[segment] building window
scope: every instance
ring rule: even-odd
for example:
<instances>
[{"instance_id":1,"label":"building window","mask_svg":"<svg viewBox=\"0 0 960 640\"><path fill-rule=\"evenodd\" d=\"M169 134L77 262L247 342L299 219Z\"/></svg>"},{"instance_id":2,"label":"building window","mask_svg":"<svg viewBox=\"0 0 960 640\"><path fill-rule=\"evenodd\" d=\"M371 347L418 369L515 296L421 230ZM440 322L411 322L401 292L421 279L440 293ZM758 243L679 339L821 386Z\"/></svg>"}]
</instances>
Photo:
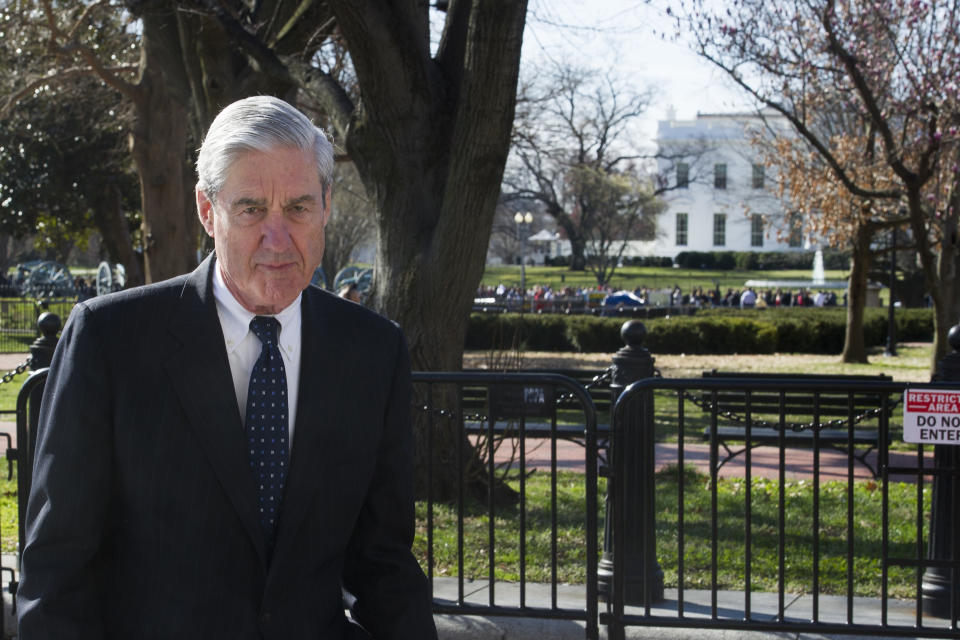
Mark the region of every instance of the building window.
<instances>
[{"instance_id":1,"label":"building window","mask_svg":"<svg viewBox=\"0 0 960 640\"><path fill-rule=\"evenodd\" d=\"M689 187L689 164L685 163L678 163L676 169L677 189L685 189Z\"/></svg>"},{"instance_id":2,"label":"building window","mask_svg":"<svg viewBox=\"0 0 960 640\"><path fill-rule=\"evenodd\" d=\"M764 227L762 215L758 214L752 214L751 219L751 247L763 247Z\"/></svg>"},{"instance_id":3,"label":"building window","mask_svg":"<svg viewBox=\"0 0 960 640\"><path fill-rule=\"evenodd\" d=\"M752 188L756 189L760 189L764 188L765 174L765 167L761 164L752 164Z\"/></svg>"},{"instance_id":4,"label":"building window","mask_svg":"<svg viewBox=\"0 0 960 640\"><path fill-rule=\"evenodd\" d=\"M676 213L676 246L687 246L688 242L688 213Z\"/></svg>"},{"instance_id":5,"label":"building window","mask_svg":"<svg viewBox=\"0 0 960 640\"><path fill-rule=\"evenodd\" d=\"M713 246L725 246L726 214L719 213L714 214L713 235Z\"/></svg>"},{"instance_id":6,"label":"building window","mask_svg":"<svg viewBox=\"0 0 960 640\"><path fill-rule=\"evenodd\" d=\"M789 230L788 243L791 248L797 248L802 246L803 244L802 219L798 213L791 213L789 219Z\"/></svg>"},{"instance_id":7,"label":"building window","mask_svg":"<svg viewBox=\"0 0 960 640\"><path fill-rule=\"evenodd\" d=\"M715 164L714 171L714 185L716 189L727 189L727 164Z\"/></svg>"}]
</instances>

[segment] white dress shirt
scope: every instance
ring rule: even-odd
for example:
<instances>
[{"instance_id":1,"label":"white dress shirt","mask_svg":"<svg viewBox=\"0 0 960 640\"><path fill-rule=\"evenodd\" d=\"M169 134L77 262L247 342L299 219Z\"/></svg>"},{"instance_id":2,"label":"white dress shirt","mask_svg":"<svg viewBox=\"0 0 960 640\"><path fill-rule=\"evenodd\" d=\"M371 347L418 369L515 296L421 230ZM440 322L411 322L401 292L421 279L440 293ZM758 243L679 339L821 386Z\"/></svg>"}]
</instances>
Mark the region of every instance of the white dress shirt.
<instances>
[{"instance_id":1,"label":"white dress shirt","mask_svg":"<svg viewBox=\"0 0 960 640\"><path fill-rule=\"evenodd\" d=\"M227 288L218 264L213 277L213 292L224 339L241 419L245 423L245 414L250 375L262 348L261 341L249 328L250 321L257 315L244 308ZM295 301L274 316L280 322L279 343L285 369L288 393L288 407L289 443L292 448L299 384L301 352L301 294Z\"/></svg>"}]
</instances>

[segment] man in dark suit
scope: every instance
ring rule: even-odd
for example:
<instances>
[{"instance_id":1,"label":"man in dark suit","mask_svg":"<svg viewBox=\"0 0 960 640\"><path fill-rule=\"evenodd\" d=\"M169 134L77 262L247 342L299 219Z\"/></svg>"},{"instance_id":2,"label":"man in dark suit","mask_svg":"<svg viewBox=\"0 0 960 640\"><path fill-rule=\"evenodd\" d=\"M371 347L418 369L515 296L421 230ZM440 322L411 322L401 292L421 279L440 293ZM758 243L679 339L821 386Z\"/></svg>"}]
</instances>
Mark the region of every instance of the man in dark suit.
<instances>
[{"instance_id":1,"label":"man in dark suit","mask_svg":"<svg viewBox=\"0 0 960 640\"><path fill-rule=\"evenodd\" d=\"M18 599L20 640L42 638L311 639L436 637L427 583L410 550L414 531L408 359L404 338L396 326L368 310L307 285L321 258L330 203L331 144L302 114L278 99L257 96L228 106L211 125L198 159L197 209L204 228L217 249L192 274L82 303L72 313L53 360L42 405ZM362 628L344 616L342 588L352 596L351 616Z\"/></svg>"}]
</instances>

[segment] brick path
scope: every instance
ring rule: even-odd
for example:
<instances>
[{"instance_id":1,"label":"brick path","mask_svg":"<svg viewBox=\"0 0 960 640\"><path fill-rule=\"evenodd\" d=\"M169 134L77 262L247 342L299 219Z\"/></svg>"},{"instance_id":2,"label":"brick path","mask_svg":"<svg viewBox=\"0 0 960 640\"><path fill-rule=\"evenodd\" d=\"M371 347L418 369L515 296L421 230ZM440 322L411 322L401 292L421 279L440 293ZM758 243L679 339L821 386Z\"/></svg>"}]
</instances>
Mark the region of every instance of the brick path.
<instances>
[{"instance_id":1,"label":"brick path","mask_svg":"<svg viewBox=\"0 0 960 640\"><path fill-rule=\"evenodd\" d=\"M786 448L785 453L786 478L791 479L813 479L813 450L806 448ZM779 447L762 446L752 449L752 477L779 478ZM820 454L820 481L837 480L846 480L849 475L847 454L831 449L821 449ZM563 471L585 471L585 449L578 444L560 440L557 445L557 469ZM548 440L527 441L527 468L550 470L551 450ZM709 474L709 444L687 443L684 448L685 463L696 467L701 473ZM678 461L678 446L674 443L656 444L656 463L658 470ZM740 454L723 465L719 472L720 477L744 477L746 473L745 454ZM890 462L892 466L905 467L915 467L917 462L916 453L890 452ZM865 480L873 478L868 468L858 461L853 464L853 478ZM509 447L502 446L496 457L498 462L509 460ZM891 475L890 481L915 481L916 477ZM927 453L924 464L928 469L933 463L932 454ZM877 466L876 451L867 457L873 467ZM721 460L725 452L721 449Z\"/></svg>"}]
</instances>

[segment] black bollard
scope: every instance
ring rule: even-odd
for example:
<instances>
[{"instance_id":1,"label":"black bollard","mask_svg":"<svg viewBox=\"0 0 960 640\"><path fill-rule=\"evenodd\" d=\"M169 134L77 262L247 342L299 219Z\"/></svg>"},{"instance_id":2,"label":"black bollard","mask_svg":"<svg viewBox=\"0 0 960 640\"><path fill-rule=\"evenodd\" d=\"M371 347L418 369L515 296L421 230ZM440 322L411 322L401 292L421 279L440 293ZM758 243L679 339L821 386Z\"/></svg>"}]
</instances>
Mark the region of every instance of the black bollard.
<instances>
[{"instance_id":1,"label":"black bollard","mask_svg":"<svg viewBox=\"0 0 960 640\"><path fill-rule=\"evenodd\" d=\"M636 411L627 412L619 431L621 440L611 439L611 448L622 447L618 455L623 462L622 467L610 471L623 474L624 497L616 502L624 507L624 539L617 543L616 552L625 554L622 560L625 571L624 603L641 607L645 602L645 584L650 586L650 602L662 601L664 596L663 572L656 559L654 522L655 478L654 421L652 391L647 391L642 415ZM610 387L614 403L628 385L638 380L655 377L654 359L643 345L647 332L642 322L633 319L622 325L621 336L626 345L613 356L613 378ZM609 600L613 585L612 502L617 498L611 494L612 481L608 481L603 552L598 569L599 592ZM648 575L644 581L644 556L649 558Z\"/></svg>"},{"instance_id":2,"label":"black bollard","mask_svg":"<svg viewBox=\"0 0 960 640\"><path fill-rule=\"evenodd\" d=\"M57 336L62 326L60 317L52 312L45 312L40 314L37 323L41 336L36 339L30 347L31 359L30 369L35 371L50 366L57 341Z\"/></svg>"},{"instance_id":3,"label":"black bollard","mask_svg":"<svg viewBox=\"0 0 960 640\"><path fill-rule=\"evenodd\" d=\"M960 524L960 446L934 445L934 473L931 505L930 530L927 554L928 560L956 565L960 555L960 536L957 529ZM942 564L926 568L922 581L922 607L925 614L946 618L951 617L951 600L955 606L955 610L960 616L960 584L952 579L955 571L960 575L960 570ZM948 341L954 352L944 357L939 364L939 380L950 382L960 382L960 324L949 329Z\"/></svg>"}]
</instances>

